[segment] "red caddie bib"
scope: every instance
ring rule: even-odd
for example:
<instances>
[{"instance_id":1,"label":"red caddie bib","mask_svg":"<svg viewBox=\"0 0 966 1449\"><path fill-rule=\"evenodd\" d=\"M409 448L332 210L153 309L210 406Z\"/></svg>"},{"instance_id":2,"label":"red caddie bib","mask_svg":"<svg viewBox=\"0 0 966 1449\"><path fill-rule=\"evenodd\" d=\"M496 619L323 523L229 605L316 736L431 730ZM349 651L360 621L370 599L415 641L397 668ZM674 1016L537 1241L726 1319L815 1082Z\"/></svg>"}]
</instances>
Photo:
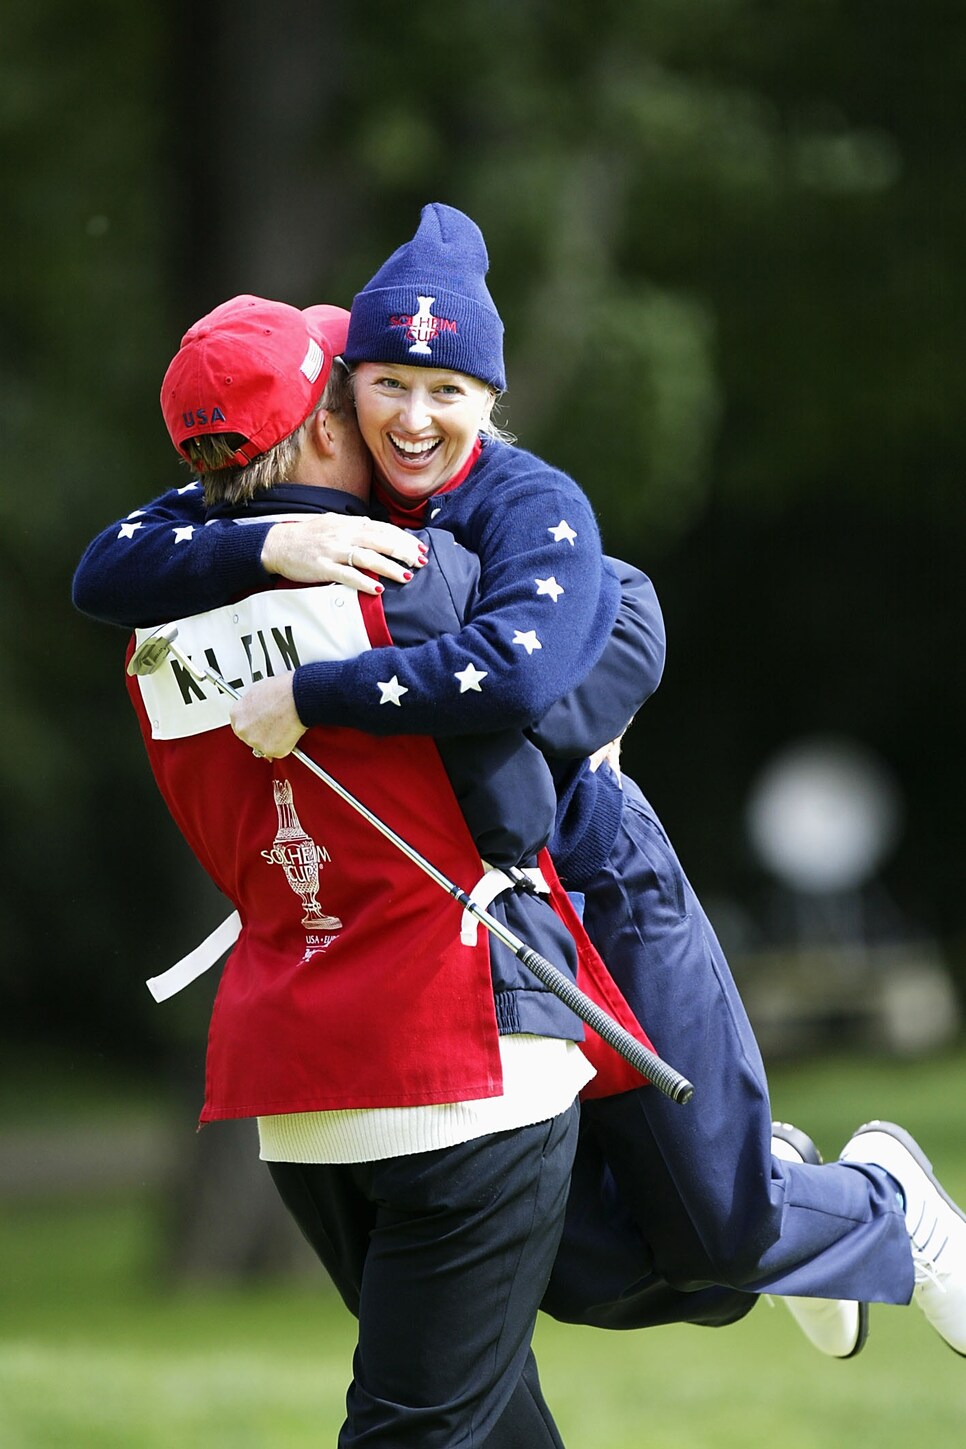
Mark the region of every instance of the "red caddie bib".
<instances>
[{"instance_id":1,"label":"red caddie bib","mask_svg":"<svg viewBox=\"0 0 966 1449\"><path fill-rule=\"evenodd\" d=\"M198 684L171 656L155 674L127 680L156 780L176 822L202 865L239 912L243 929L223 971L210 1022L203 1121L311 1110L422 1105L499 1095L502 1083L487 934L480 931L475 947L460 942L461 906L298 760L257 760L227 724L231 701L208 683ZM270 590L205 614L177 621L179 650L207 662L240 691L257 680L312 660L346 658L390 639L380 600L337 585ZM469 891L484 871L433 741L423 737L372 738L352 729L326 728L307 731L300 747L456 884Z\"/></svg>"}]
</instances>

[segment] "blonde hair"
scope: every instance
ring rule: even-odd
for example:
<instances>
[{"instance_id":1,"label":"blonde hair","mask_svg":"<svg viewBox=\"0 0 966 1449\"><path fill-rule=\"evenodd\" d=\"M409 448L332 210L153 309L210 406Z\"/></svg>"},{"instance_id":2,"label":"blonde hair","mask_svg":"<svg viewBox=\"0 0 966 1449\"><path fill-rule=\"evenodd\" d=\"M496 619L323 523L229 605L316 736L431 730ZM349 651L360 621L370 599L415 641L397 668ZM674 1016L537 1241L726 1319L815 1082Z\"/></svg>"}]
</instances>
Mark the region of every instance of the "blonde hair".
<instances>
[{"instance_id":1,"label":"blonde hair","mask_svg":"<svg viewBox=\"0 0 966 1449\"><path fill-rule=\"evenodd\" d=\"M209 506L217 503L244 504L260 493L281 482L294 481L291 476L298 464L309 429L317 413L322 410L338 414L344 411L350 402L347 372L338 358L321 397L308 415L293 432L244 467L234 462L238 447L248 440L236 433L209 434L185 440L182 445L189 456L189 465L202 476L205 500Z\"/></svg>"},{"instance_id":2,"label":"blonde hair","mask_svg":"<svg viewBox=\"0 0 966 1449\"><path fill-rule=\"evenodd\" d=\"M494 413L501 409L505 393L491 388L490 390L493 397L493 405L489 415L481 430L486 437L511 445L516 443L517 439L516 435L499 425L494 418Z\"/></svg>"}]
</instances>

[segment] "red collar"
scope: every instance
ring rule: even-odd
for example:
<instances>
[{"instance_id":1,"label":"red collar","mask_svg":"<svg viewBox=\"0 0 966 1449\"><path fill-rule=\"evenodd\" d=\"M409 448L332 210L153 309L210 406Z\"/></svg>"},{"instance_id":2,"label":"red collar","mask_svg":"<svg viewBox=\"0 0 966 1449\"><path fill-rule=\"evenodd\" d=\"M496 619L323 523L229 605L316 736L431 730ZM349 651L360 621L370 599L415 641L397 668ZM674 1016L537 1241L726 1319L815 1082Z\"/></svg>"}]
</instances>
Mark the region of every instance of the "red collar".
<instances>
[{"instance_id":1,"label":"red collar","mask_svg":"<svg viewBox=\"0 0 966 1449\"><path fill-rule=\"evenodd\" d=\"M408 507L387 492L377 477L373 485L374 492L389 513L390 521L398 526L408 528L417 528L424 525L427 507L431 499L425 498ZM451 491L460 485L466 478L480 456L483 445L483 439L478 437L465 462L455 475L439 488L432 497Z\"/></svg>"}]
</instances>

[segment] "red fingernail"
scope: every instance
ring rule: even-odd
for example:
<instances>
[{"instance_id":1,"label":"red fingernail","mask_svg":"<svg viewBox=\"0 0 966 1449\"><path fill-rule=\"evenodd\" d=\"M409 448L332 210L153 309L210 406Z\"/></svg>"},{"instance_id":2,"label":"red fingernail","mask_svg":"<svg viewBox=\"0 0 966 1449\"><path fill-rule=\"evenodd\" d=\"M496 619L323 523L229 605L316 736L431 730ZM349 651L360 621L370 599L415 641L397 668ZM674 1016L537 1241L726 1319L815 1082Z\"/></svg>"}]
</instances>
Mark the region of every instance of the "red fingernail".
<instances>
[{"instance_id":1,"label":"red fingernail","mask_svg":"<svg viewBox=\"0 0 966 1449\"><path fill-rule=\"evenodd\" d=\"M410 570L404 570L403 578L406 582L410 581L413 577L413 572Z\"/></svg>"},{"instance_id":2,"label":"red fingernail","mask_svg":"<svg viewBox=\"0 0 966 1449\"><path fill-rule=\"evenodd\" d=\"M380 596L384 591L384 586L381 584L376 584L375 589L375 593Z\"/></svg>"}]
</instances>

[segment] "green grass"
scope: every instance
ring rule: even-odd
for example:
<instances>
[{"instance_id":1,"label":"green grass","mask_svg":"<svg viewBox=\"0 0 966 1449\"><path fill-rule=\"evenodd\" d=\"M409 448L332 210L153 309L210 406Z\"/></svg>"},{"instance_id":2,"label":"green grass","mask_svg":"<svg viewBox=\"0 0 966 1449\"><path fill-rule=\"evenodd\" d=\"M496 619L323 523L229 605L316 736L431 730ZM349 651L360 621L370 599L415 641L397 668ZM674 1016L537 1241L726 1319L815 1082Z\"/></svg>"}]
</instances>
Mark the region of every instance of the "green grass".
<instances>
[{"instance_id":1,"label":"green grass","mask_svg":"<svg viewBox=\"0 0 966 1449\"><path fill-rule=\"evenodd\" d=\"M224 1291L169 1292L156 1278L156 1203L148 1193L4 1205L0 1228L0 1443L6 1449L196 1449L288 1449L335 1444L354 1338L352 1323L320 1274L300 1283ZM536 1344L545 1389L569 1449L640 1449L648 1446L727 1449L775 1443L783 1449L908 1449L917 1442L938 1449L963 1443L966 1420L966 1363L945 1348L916 1309L873 1308L870 1344L855 1362L827 1361L809 1348L781 1303L763 1300L743 1323L718 1331L679 1327L616 1335L539 1322ZM894 1117L919 1136L953 1195L966 1202L966 1053L924 1063L825 1063L772 1072L773 1109L812 1131L828 1157L835 1154L853 1126L870 1115Z\"/></svg>"}]
</instances>

